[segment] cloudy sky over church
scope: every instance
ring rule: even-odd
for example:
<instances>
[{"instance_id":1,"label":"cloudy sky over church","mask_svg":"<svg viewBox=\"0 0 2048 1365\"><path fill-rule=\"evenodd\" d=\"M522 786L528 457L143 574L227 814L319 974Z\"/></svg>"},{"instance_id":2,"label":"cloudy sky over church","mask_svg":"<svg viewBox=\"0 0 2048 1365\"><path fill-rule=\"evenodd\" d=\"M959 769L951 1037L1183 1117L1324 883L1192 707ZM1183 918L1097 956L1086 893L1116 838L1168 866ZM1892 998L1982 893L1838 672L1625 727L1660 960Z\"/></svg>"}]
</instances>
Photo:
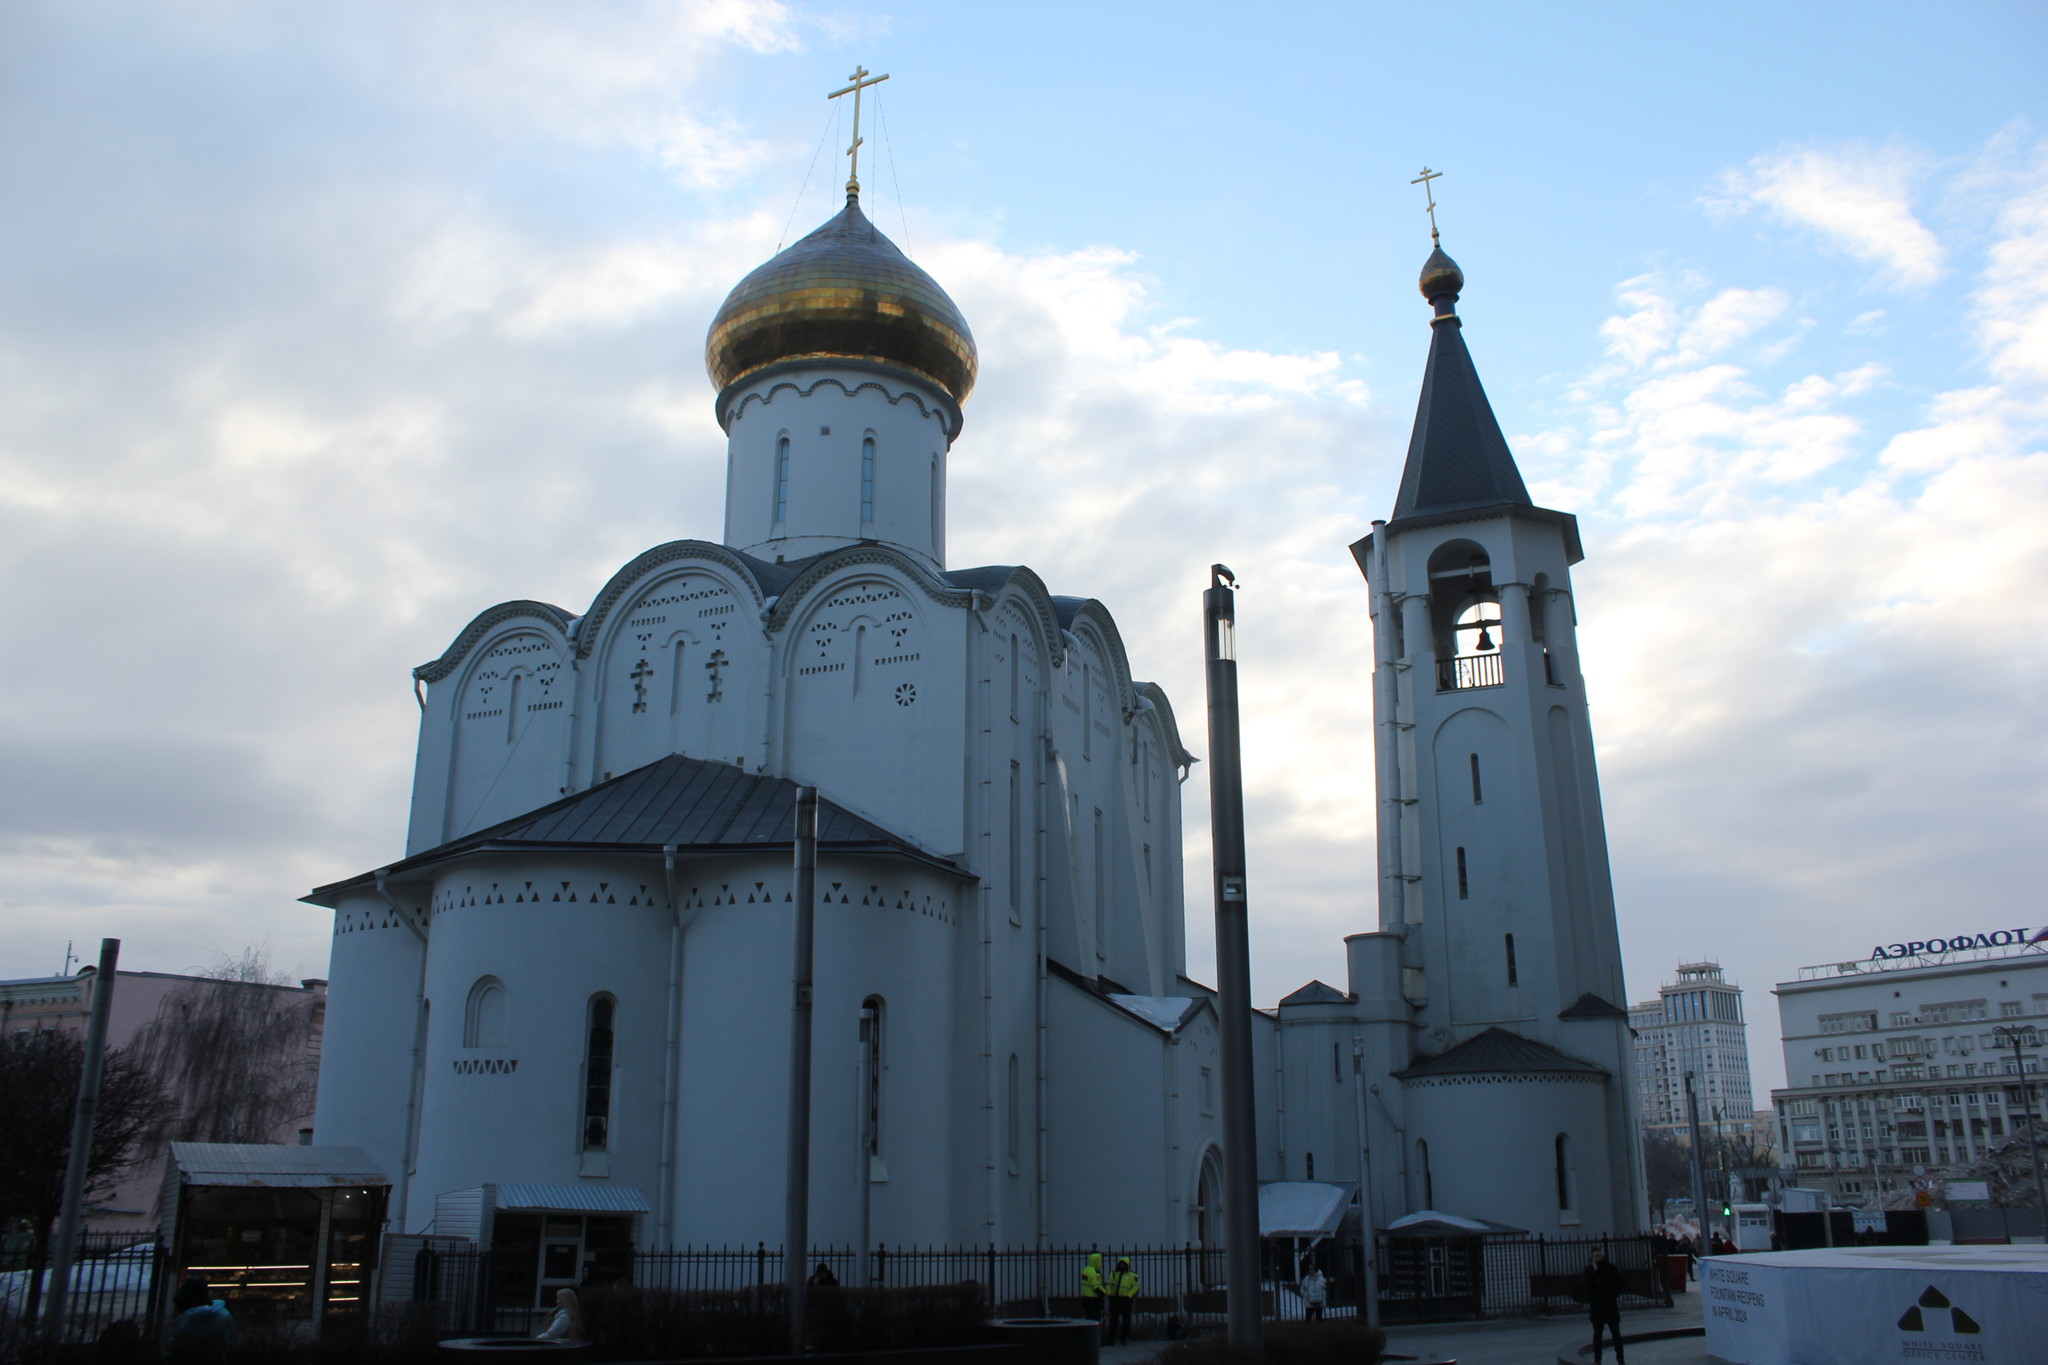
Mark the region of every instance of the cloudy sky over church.
<instances>
[{"instance_id":1,"label":"cloudy sky over church","mask_svg":"<svg viewBox=\"0 0 2048 1365\"><path fill-rule=\"evenodd\" d=\"M1200 593L1213 560L1239 572L1256 998L1343 976L1340 936L1374 924L1367 591L1344 547L1391 509L1429 336L1415 277L1430 244L1416 172L1435 166L1444 244L1466 271L1465 336L1537 503L1578 513L1588 557L1574 575L1631 995L1646 997L1680 959L1717 956L1748 989L1759 1087L1779 1081L1770 982L1895 941L2048 923L2036 855L2048 806L2048 608L2048 19L2037 5L1981 3L1949 12L1918 5L1506 6L771 4L93 4L0 6L0 663L0 977L56 971L67 939L125 938L124 966L177 972L264 939L285 971L323 974L330 918L296 896L400 855L418 714L408 674L489 603L533 597L579 613L619 563L663 540L720 535L725 457L701 350L711 313L739 277L838 209L846 115L824 99L859 62L893 76L868 108L862 179L869 215L960 304L983 360L950 469L949 564L1028 563L1054 592L1098 597L1117 614L1136 676L1162 683L1202 755ZM1191 971L1210 979L1205 769L1187 785Z\"/></svg>"}]
</instances>

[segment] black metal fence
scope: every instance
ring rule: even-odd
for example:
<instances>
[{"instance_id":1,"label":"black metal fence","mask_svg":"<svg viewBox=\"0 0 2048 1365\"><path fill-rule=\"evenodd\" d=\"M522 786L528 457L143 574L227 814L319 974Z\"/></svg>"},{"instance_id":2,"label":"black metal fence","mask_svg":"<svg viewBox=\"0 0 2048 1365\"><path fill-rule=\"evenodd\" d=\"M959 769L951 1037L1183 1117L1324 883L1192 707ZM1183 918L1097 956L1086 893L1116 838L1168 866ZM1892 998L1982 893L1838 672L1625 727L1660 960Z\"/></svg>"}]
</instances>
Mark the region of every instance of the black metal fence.
<instances>
[{"instance_id":1,"label":"black metal fence","mask_svg":"<svg viewBox=\"0 0 2048 1365\"><path fill-rule=\"evenodd\" d=\"M130 1321L143 1339L154 1337L167 1294L168 1250L156 1242L152 1232L91 1232L82 1234L72 1268L62 1330L63 1340L94 1341L113 1324ZM50 1285L49 1251L38 1257L32 1246L25 1244L0 1250L0 1343L12 1348L46 1330L47 1298Z\"/></svg>"},{"instance_id":2,"label":"black metal fence","mask_svg":"<svg viewBox=\"0 0 2048 1365\"><path fill-rule=\"evenodd\" d=\"M1083 1312L1078 1277L1091 1251L1103 1254L1105 1272L1127 1256L1141 1283L1135 1311L1141 1329L1222 1322L1227 1292L1223 1249L1184 1246L1031 1248L878 1246L864 1253L847 1246L814 1248L804 1263L811 1275L822 1265L840 1286L914 1287L975 1282L994 1316L1072 1316ZM1574 1291L1594 1248L1604 1250L1622 1272L1629 1302L1669 1304L1653 1238L1546 1239L1538 1237L1379 1237L1380 1310L1389 1322L1523 1315L1577 1309ZM384 1301L410 1301L447 1333L538 1330L552 1309L529 1264L464 1245L431 1246L414 1239L387 1252ZM635 1253L628 1284L644 1289L682 1293L747 1294L783 1283L782 1250L759 1242L752 1247L698 1247ZM1260 1291L1263 1316L1287 1321L1307 1316L1296 1278L1313 1262L1327 1277L1325 1317L1357 1317L1365 1281L1362 1246L1325 1242L1297 1262L1283 1244L1269 1244Z\"/></svg>"}]
</instances>

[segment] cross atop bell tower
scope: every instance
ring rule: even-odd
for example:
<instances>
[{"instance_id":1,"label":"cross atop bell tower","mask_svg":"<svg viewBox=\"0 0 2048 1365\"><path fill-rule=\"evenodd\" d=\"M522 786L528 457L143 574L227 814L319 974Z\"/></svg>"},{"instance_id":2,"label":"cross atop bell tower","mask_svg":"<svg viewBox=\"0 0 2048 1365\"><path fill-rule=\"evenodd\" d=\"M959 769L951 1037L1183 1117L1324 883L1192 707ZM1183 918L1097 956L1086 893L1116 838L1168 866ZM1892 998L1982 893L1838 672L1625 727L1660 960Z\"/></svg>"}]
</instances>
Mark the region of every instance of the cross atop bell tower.
<instances>
[{"instance_id":1,"label":"cross atop bell tower","mask_svg":"<svg viewBox=\"0 0 2048 1365\"><path fill-rule=\"evenodd\" d=\"M846 187L849 197L857 197L859 189L858 174L858 151L863 142L860 131L861 92L866 88L877 85L890 78L887 73L874 77L862 66L857 66L856 71L848 77L852 84L828 94L828 99L835 99L850 93L854 96L852 135L847 152L850 159L850 174Z\"/></svg>"}]
</instances>

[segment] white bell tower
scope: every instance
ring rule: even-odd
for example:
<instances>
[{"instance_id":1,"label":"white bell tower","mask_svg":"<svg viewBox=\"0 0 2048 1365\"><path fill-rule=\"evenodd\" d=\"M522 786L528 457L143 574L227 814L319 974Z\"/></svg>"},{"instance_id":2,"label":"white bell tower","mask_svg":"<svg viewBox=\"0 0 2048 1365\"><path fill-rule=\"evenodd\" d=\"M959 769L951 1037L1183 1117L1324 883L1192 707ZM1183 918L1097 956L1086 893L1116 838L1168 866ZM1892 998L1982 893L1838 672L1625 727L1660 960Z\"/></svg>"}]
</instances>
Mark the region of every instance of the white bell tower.
<instances>
[{"instance_id":1,"label":"white bell tower","mask_svg":"<svg viewBox=\"0 0 2048 1365\"><path fill-rule=\"evenodd\" d=\"M1394 515L1352 548L1371 585L1376 661L1374 695L1380 935L1383 956L1399 949L1399 993L1410 1014L1410 1111L1419 1132L1442 1121L1431 1161L1439 1202L1455 1152L1467 1209L1489 1218L1526 1196L1509 1189L1489 1196L1488 1182L1553 1184L1561 1222L1622 1232L1639 1220L1639 1162L1622 966L1587 702L1578 660L1570 567L1584 557L1574 516L1533 505L1466 351L1455 306L1464 278L1440 248L1423 269L1421 290L1435 307L1430 355ZM1495 1113L1480 1133L1457 1134L1456 1099L1443 1072L1560 1077L1519 1117ZM1497 1029L1506 1035L1460 1051L1457 1064L1445 1055ZM1530 1153L1480 1150L1488 1143L1533 1145Z\"/></svg>"}]
</instances>

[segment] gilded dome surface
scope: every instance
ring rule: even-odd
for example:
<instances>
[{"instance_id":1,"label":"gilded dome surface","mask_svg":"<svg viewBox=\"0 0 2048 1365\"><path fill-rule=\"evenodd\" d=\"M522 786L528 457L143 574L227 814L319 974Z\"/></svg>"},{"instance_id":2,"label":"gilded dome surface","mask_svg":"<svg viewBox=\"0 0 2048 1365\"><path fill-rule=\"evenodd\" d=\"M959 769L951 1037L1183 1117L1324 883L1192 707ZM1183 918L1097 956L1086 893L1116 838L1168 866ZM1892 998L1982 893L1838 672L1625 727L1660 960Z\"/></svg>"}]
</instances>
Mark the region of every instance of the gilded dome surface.
<instances>
[{"instance_id":1,"label":"gilded dome surface","mask_svg":"<svg viewBox=\"0 0 2048 1365\"><path fill-rule=\"evenodd\" d=\"M963 317L947 294L868 220L852 195L841 213L746 276L731 292L713 320L706 342L706 369L718 389L768 366L797 359L848 359L883 363L909 370L939 385L956 403L964 401L976 380L977 350Z\"/></svg>"},{"instance_id":2,"label":"gilded dome surface","mask_svg":"<svg viewBox=\"0 0 2048 1365\"><path fill-rule=\"evenodd\" d=\"M1455 295L1463 290L1464 280L1461 270L1451 258L1438 247L1432 251L1422 270L1418 283L1424 298L1433 300L1441 294Z\"/></svg>"}]
</instances>

